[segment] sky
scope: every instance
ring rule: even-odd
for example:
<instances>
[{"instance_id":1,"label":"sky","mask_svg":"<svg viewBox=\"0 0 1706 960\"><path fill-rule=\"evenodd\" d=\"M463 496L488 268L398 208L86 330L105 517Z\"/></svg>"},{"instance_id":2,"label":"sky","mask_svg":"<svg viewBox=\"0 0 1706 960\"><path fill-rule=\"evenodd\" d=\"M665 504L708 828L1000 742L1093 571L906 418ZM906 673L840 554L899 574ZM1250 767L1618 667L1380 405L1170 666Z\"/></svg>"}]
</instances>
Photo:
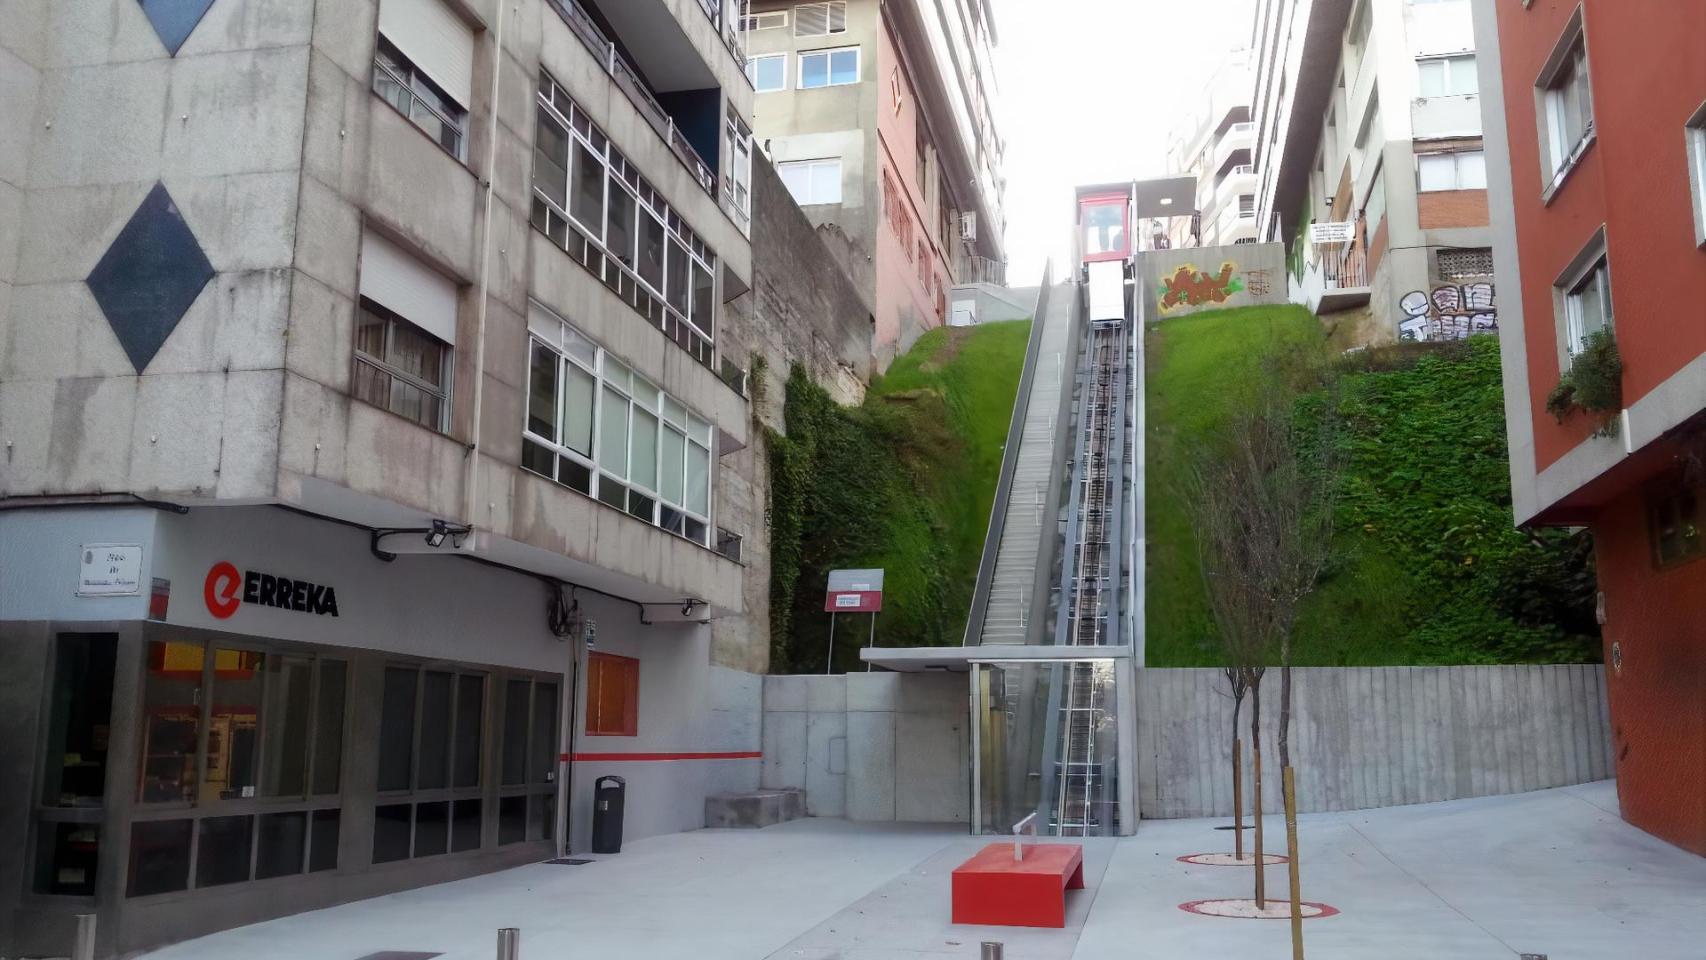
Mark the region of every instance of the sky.
<instances>
[{"instance_id":1,"label":"sky","mask_svg":"<svg viewBox=\"0 0 1706 960\"><path fill-rule=\"evenodd\" d=\"M1008 284L1025 287L1040 282L1045 261L1053 256L1058 271L1070 255L1073 187L1083 184L1163 175L1168 136L1183 113L1189 113L1211 71L1227 50L1248 44L1255 0L992 0L999 38L995 56L1000 91L998 119L1005 142Z\"/></svg>"}]
</instances>

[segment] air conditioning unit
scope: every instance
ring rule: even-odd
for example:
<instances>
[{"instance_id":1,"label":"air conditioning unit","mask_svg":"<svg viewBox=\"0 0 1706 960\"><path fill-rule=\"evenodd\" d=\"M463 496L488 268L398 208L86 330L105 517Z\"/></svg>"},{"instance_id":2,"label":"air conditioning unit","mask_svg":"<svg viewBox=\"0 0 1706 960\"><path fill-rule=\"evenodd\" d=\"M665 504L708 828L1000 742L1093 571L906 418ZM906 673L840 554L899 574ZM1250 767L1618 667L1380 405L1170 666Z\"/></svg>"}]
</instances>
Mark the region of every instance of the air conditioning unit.
<instances>
[{"instance_id":1,"label":"air conditioning unit","mask_svg":"<svg viewBox=\"0 0 1706 960\"><path fill-rule=\"evenodd\" d=\"M973 213L963 213L959 221L959 240L970 242L977 240L977 215Z\"/></svg>"}]
</instances>

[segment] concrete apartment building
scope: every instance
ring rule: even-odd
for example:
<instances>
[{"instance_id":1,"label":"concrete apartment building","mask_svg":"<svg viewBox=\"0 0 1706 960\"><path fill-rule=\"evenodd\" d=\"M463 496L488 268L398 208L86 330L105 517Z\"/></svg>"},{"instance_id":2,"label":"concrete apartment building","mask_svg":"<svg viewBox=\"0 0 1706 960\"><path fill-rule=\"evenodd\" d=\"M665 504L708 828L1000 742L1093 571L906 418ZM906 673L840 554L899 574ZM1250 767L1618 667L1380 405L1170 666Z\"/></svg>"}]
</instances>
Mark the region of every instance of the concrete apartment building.
<instances>
[{"instance_id":1,"label":"concrete apartment building","mask_svg":"<svg viewBox=\"0 0 1706 960\"><path fill-rule=\"evenodd\" d=\"M947 322L951 290L959 284L1004 284L1002 142L993 114L996 89L990 51L997 38L988 0L849 0L801 3L754 0L745 15L748 73L756 90L754 128L758 148L775 162L783 179L866 296L873 312L878 363L884 366L923 332Z\"/></svg>"},{"instance_id":2,"label":"concrete apartment building","mask_svg":"<svg viewBox=\"0 0 1706 960\"><path fill-rule=\"evenodd\" d=\"M1706 856L1706 647L1700 642L1706 609L1706 343L1706 192L1706 5L1655 0L1538 0L1522 4L1475 0L1495 258L1507 291L1500 320L1514 514L1518 524L1587 526L1594 538L1618 799L1624 819L1672 843ZM1605 409L1565 409L1551 402L1563 381L1604 369L1606 338L1621 358L1620 396Z\"/></svg>"},{"instance_id":3,"label":"concrete apartment building","mask_svg":"<svg viewBox=\"0 0 1706 960\"><path fill-rule=\"evenodd\" d=\"M769 170L751 168L752 95L732 14L697 0L206 0L88 5L35 1L0 10L0 98L13 113L0 153L0 647L0 956L66 955L76 914L97 913L102 957L233 925L540 859L588 845L595 777L626 777L628 838L703 826L706 795L758 786L760 675L767 669L767 468L753 419L779 426L779 398L755 406L748 371L804 362L840 396L856 400L870 371L869 312ZM790 276L754 277L754 218L770 255Z\"/></svg>"},{"instance_id":4,"label":"concrete apartment building","mask_svg":"<svg viewBox=\"0 0 1706 960\"><path fill-rule=\"evenodd\" d=\"M1168 174L1194 177L1198 184L1193 217L1170 219L1166 233L1172 247L1231 245L1256 242L1254 131L1250 110L1253 81L1249 49L1234 49L1218 64L1189 112L1181 117L1166 154Z\"/></svg>"},{"instance_id":5,"label":"concrete apartment building","mask_svg":"<svg viewBox=\"0 0 1706 960\"><path fill-rule=\"evenodd\" d=\"M1255 31L1256 213L1260 239L1285 241L1292 256L1295 298L1317 312L1367 309L1367 341L1452 339L1498 327L1486 204L1486 170L1474 42L1468 0L1261 0ZM1310 223L1339 224L1343 240L1310 242Z\"/></svg>"}]
</instances>

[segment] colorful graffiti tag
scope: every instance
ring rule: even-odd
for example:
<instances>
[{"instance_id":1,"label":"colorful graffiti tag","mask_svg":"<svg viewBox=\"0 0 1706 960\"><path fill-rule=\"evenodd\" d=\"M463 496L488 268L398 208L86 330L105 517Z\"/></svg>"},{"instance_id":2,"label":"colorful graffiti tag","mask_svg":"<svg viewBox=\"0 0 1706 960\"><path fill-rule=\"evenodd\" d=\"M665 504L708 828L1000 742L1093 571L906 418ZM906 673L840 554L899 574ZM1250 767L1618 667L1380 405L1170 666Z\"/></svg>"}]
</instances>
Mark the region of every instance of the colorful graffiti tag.
<instances>
[{"instance_id":1,"label":"colorful graffiti tag","mask_svg":"<svg viewBox=\"0 0 1706 960\"><path fill-rule=\"evenodd\" d=\"M1183 306L1195 307L1226 302L1229 298L1245 289L1243 282L1233 277L1238 265L1229 261L1222 264L1218 274L1212 276L1196 268L1194 264L1180 265L1171 277L1162 278L1163 294L1159 301L1160 310L1164 312Z\"/></svg>"},{"instance_id":2,"label":"colorful graffiti tag","mask_svg":"<svg viewBox=\"0 0 1706 960\"><path fill-rule=\"evenodd\" d=\"M1401 298L1399 306L1405 317L1399 323L1399 338L1405 341L1426 341L1459 340L1476 333L1491 332L1498 330L1495 287L1493 283L1484 281L1460 285L1450 284L1437 287L1429 294L1419 290L1412 291Z\"/></svg>"}]
</instances>

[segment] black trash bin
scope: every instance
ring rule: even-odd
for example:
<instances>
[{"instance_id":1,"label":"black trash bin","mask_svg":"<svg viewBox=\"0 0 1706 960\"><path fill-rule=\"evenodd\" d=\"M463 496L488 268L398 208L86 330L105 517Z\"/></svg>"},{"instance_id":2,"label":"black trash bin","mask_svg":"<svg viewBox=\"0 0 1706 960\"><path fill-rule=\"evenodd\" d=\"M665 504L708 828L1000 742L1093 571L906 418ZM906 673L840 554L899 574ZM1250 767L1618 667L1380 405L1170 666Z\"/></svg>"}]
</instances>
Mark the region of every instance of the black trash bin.
<instances>
[{"instance_id":1,"label":"black trash bin","mask_svg":"<svg viewBox=\"0 0 1706 960\"><path fill-rule=\"evenodd\" d=\"M592 852L600 854L614 854L620 852L622 843L625 790L625 780L620 776L608 775L595 780L595 803L593 821Z\"/></svg>"}]
</instances>

